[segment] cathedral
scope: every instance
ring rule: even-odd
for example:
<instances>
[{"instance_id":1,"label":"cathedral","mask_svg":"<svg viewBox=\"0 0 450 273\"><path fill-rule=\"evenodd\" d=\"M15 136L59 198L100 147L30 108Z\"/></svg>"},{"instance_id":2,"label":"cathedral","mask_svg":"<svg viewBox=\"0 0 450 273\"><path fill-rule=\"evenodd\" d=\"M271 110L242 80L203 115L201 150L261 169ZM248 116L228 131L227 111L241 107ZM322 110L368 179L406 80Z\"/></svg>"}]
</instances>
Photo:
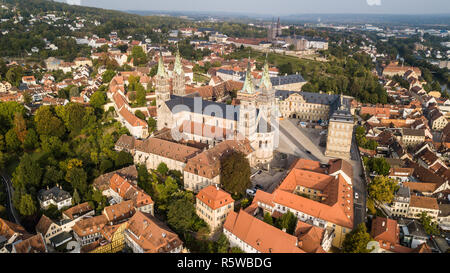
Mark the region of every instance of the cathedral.
<instances>
[{"instance_id":1,"label":"cathedral","mask_svg":"<svg viewBox=\"0 0 450 273\"><path fill-rule=\"evenodd\" d=\"M277 105L275 99L275 92L269 76L269 68L267 58L259 87L255 85L251 74L250 63L248 64L243 89L237 92L238 106L205 100L200 97L187 96L185 92L184 75L179 52L177 52L172 78L173 86L172 94L170 90L170 78L164 67L162 56L160 53L156 81L157 130L167 128L171 130L173 139L201 142L213 147L224 140L233 140L248 141L254 151L249 165L268 164L272 161L277 139L275 137L279 118Z\"/></svg>"}]
</instances>

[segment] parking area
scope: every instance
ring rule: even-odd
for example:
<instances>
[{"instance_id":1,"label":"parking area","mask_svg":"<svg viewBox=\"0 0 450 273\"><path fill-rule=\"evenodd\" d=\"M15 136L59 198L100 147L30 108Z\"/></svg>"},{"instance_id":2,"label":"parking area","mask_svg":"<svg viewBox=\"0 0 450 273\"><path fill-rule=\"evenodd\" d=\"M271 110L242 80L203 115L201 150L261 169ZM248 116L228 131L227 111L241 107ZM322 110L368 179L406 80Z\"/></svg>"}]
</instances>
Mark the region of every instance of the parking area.
<instances>
[{"instance_id":1,"label":"parking area","mask_svg":"<svg viewBox=\"0 0 450 273\"><path fill-rule=\"evenodd\" d=\"M257 184L261 186L263 191L270 193L272 193L275 189L281 182L284 178L287 173L287 170L277 169L271 169L270 171L266 171L262 170L261 171L260 173L255 175L251 180L253 189Z\"/></svg>"}]
</instances>

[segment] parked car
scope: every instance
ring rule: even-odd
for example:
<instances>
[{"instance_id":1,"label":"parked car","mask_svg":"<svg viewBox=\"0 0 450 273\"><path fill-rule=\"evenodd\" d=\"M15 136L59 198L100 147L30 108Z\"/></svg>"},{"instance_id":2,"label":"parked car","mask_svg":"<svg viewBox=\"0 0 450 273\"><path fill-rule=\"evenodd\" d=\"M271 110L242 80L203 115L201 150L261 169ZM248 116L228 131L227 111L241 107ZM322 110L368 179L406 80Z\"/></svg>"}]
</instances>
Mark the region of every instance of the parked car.
<instances>
[{"instance_id":1,"label":"parked car","mask_svg":"<svg viewBox=\"0 0 450 273\"><path fill-rule=\"evenodd\" d=\"M257 189L258 189L262 190L263 188L264 187L258 184L256 184L254 188Z\"/></svg>"},{"instance_id":2,"label":"parked car","mask_svg":"<svg viewBox=\"0 0 450 273\"><path fill-rule=\"evenodd\" d=\"M247 189L246 191L247 195L254 197L256 193L256 190L254 189Z\"/></svg>"},{"instance_id":3,"label":"parked car","mask_svg":"<svg viewBox=\"0 0 450 273\"><path fill-rule=\"evenodd\" d=\"M356 191L355 193L355 199L358 199L359 197L358 193Z\"/></svg>"}]
</instances>

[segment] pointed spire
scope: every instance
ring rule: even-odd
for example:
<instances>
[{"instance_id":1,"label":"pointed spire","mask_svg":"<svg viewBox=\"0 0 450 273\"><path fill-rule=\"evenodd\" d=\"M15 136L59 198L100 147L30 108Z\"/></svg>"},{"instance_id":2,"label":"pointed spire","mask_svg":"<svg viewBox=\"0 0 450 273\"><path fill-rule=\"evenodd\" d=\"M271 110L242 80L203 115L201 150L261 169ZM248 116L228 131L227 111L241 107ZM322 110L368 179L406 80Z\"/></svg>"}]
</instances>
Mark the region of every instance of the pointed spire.
<instances>
[{"instance_id":1,"label":"pointed spire","mask_svg":"<svg viewBox=\"0 0 450 273\"><path fill-rule=\"evenodd\" d=\"M255 93L255 88L252 79L250 62L250 58L249 57L248 63L244 85L242 91L244 93L252 94Z\"/></svg>"},{"instance_id":2,"label":"pointed spire","mask_svg":"<svg viewBox=\"0 0 450 273\"><path fill-rule=\"evenodd\" d=\"M160 49L160 54L158 63L158 67L157 76L164 78L167 77L167 76L164 66L162 53L161 46Z\"/></svg>"},{"instance_id":3,"label":"pointed spire","mask_svg":"<svg viewBox=\"0 0 450 273\"><path fill-rule=\"evenodd\" d=\"M263 74L261 79L260 88L266 91L271 90L272 88L272 86L269 74L268 56L268 52L266 52L266 57L264 66L263 70Z\"/></svg>"},{"instance_id":4,"label":"pointed spire","mask_svg":"<svg viewBox=\"0 0 450 273\"><path fill-rule=\"evenodd\" d=\"M178 46L178 42L177 44L177 49L175 62L174 67L174 72L179 75L181 75L182 71L182 67L180 55Z\"/></svg>"}]
</instances>

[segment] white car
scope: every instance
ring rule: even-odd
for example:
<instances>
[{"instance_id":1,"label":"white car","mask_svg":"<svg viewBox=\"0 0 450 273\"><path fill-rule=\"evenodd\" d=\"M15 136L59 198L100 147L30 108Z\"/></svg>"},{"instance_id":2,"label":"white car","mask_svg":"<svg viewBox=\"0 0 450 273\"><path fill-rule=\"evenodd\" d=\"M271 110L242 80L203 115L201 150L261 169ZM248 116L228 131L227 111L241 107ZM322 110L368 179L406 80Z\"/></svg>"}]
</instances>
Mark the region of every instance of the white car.
<instances>
[{"instance_id":1,"label":"white car","mask_svg":"<svg viewBox=\"0 0 450 273\"><path fill-rule=\"evenodd\" d=\"M358 199L359 197L358 193L356 191L355 193L355 199Z\"/></svg>"},{"instance_id":2,"label":"white car","mask_svg":"<svg viewBox=\"0 0 450 273\"><path fill-rule=\"evenodd\" d=\"M254 189L247 189L246 192L249 196L255 196L256 192L256 190Z\"/></svg>"}]
</instances>

